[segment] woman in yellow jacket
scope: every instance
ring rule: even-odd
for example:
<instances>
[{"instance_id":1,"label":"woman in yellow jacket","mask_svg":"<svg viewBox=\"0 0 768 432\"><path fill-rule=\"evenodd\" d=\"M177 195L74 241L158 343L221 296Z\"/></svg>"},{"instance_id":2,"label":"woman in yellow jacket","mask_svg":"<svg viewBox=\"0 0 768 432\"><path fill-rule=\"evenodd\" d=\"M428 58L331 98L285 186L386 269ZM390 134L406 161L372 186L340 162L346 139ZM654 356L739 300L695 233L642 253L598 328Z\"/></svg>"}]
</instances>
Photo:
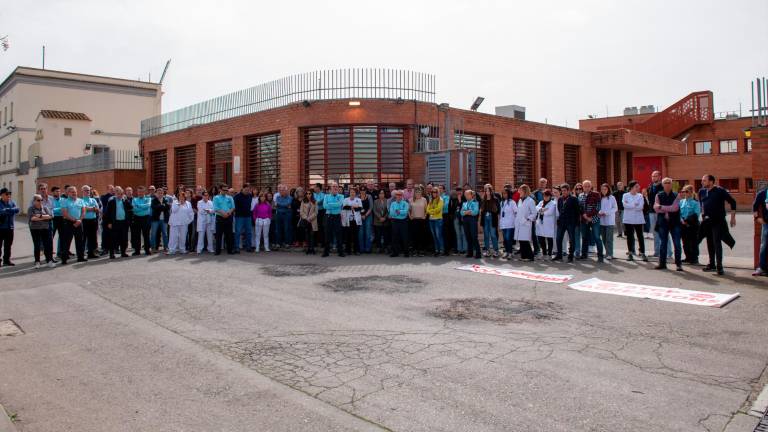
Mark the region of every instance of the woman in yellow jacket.
<instances>
[{"instance_id":1,"label":"woman in yellow jacket","mask_svg":"<svg viewBox=\"0 0 768 432\"><path fill-rule=\"evenodd\" d=\"M428 205L426 210L429 220L429 228L433 238L433 242L435 249L434 256L436 257L441 255L444 251L443 232L442 228L443 222L442 218L443 210L443 202L438 190L434 188L431 193L432 195L431 200Z\"/></svg>"}]
</instances>

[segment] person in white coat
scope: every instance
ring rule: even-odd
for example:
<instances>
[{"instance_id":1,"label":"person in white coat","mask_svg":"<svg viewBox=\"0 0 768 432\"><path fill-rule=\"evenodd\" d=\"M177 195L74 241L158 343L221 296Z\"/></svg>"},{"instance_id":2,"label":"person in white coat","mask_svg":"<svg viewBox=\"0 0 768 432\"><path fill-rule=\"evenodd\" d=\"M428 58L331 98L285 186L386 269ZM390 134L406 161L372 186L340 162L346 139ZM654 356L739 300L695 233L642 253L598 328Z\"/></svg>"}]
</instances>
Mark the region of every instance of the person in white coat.
<instances>
[{"instance_id":1,"label":"person in white coat","mask_svg":"<svg viewBox=\"0 0 768 432\"><path fill-rule=\"evenodd\" d=\"M503 237L503 244L505 252L502 258L507 260L511 258L513 253L513 247L515 227L515 219L518 211L517 204L513 198L515 190L509 189L504 191L505 195L501 203L501 209L499 219L499 228L501 229Z\"/></svg>"},{"instance_id":2,"label":"person in white coat","mask_svg":"<svg viewBox=\"0 0 768 432\"><path fill-rule=\"evenodd\" d=\"M601 207L598 213L600 220L600 233L601 239L605 248L606 260L613 260L613 246L614 230L616 223L616 214L618 211L618 206L615 197L612 195L610 186L606 183L601 185L600 193L601 195Z\"/></svg>"},{"instance_id":3,"label":"person in white coat","mask_svg":"<svg viewBox=\"0 0 768 432\"><path fill-rule=\"evenodd\" d=\"M530 187L524 184L520 186L518 190L520 195L518 202L518 211L515 220L515 230L514 237L520 244L520 253L522 261L534 261L534 256L531 243L532 239L532 231L534 222L538 215L535 202L531 196Z\"/></svg>"},{"instance_id":4,"label":"person in white coat","mask_svg":"<svg viewBox=\"0 0 768 432\"><path fill-rule=\"evenodd\" d=\"M537 214L536 223L536 233L538 241L544 257L552 257L557 213L557 205L553 197L551 190L547 189L543 193L543 197L536 207Z\"/></svg>"},{"instance_id":5,"label":"person in white coat","mask_svg":"<svg viewBox=\"0 0 768 432\"><path fill-rule=\"evenodd\" d=\"M210 199L210 194L206 191L202 191L202 199L197 202L197 211L198 215L197 220L197 225L198 239L196 249L197 255L201 254L204 249L208 252L214 252L214 243L215 219L215 213L213 209L213 203ZM207 247L204 248L205 244L207 238Z\"/></svg>"},{"instance_id":6,"label":"person in white coat","mask_svg":"<svg viewBox=\"0 0 768 432\"><path fill-rule=\"evenodd\" d=\"M632 261L635 253L635 236L639 244L639 248L640 256L643 261L648 261L645 251L643 229L645 222L645 217L643 213L644 206L646 201L641 192L641 188L638 182L633 180L629 184L629 191L623 195L622 199L624 210L622 216L622 220L624 225L626 236L628 251L628 260Z\"/></svg>"},{"instance_id":7,"label":"person in white coat","mask_svg":"<svg viewBox=\"0 0 768 432\"><path fill-rule=\"evenodd\" d=\"M179 191L178 198L173 201L171 208L171 214L169 220L170 229L169 250L168 254L172 255L178 252L182 254L186 254L186 249L185 245L188 227L189 224L193 222L194 218L194 212L190 202L187 201L186 191Z\"/></svg>"}]
</instances>

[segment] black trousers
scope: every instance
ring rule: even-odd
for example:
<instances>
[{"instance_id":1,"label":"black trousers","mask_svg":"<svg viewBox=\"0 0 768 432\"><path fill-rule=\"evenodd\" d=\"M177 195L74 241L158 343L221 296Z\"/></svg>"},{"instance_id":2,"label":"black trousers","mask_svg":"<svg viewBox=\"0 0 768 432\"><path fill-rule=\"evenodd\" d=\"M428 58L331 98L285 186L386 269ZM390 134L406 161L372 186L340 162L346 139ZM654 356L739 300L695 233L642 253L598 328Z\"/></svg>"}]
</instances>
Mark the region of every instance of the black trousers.
<instances>
[{"instance_id":1,"label":"black trousers","mask_svg":"<svg viewBox=\"0 0 768 432\"><path fill-rule=\"evenodd\" d=\"M474 250L474 256L478 258L481 257L481 250L478 235L478 217L474 216L464 215L462 221L467 244L467 256L472 255Z\"/></svg>"},{"instance_id":2,"label":"black trousers","mask_svg":"<svg viewBox=\"0 0 768 432\"><path fill-rule=\"evenodd\" d=\"M553 245L553 238L539 236L537 237L543 256L547 257L552 255Z\"/></svg>"},{"instance_id":3,"label":"black trousers","mask_svg":"<svg viewBox=\"0 0 768 432\"><path fill-rule=\"evenodd\" d=\"M222 242L225 242L227 253L232 254L234 253L234 246L233 221L233 217L224 218L220 216L216 216L215 239L215 246L214 250L215 254L220 254L222 249Z\"/></svg>"},{"instance_id":4,"label":"black trousers","mask_svg":"<svg viewBox=\"0 0 768 432\"><path fill-rule=\"evenodd\" d=\"M51 229L30 229L31 237L32 235L34 256L35 262L40 262L41 245L45 256L46 262L52 262L53 257Z\"/></svg>"},{"instance_id":5,"label":"black trousers","mask_svg":"<svg viewBox=\"0 0 768 432\"><path fill-rule=\"evenodd\" d=\"M111 229L109 228L107 223L102 222L102 233L101 237L102 253L106 252L110 252L114 249L112 245L112 236Z\"/></svg>"},{"instance_id":6,"label":"black trousers","mask_svg":"<svg viewBox=\"0 0 768 432\"><path fill-rule=\"evenodd\" d=\"M86 249L88 256L95 255L98 248L97 240L98 234L98 219L83 219L83 230L85 239Z\"/></svg>"},{"instance_id":7,"label":"black trousers","mask_svg":"<svg viewBox=\"0 0 768 432\"><path fill-rule=\"evenodd\" d=\"M576 228L575 225L569 224L565 225L558 225L557 230L557 239L556 243L557 247L556 256L561 257L563 256L562 246L564 241L565 235L567 233L569 237L568 257L573 258L574 254L575 240L576 242L575 232Z\"/></svg>"},{"instance_id":8,"label":"black trousers","mask_svg":"<svg viewBox=\"0 0 768 432\"><path fill-rule=\"evenodd\" d=\"M411 219L409 225L410 238L414 252L419 253L423 253L428 250L429 245L426 238L431 236L426 219Z\"/></svg>"},{"instance_id":9,"label":"black trousers","mask_svg":"<svg viewBox=\"0 0 768 432\"><path fill-rule=\"evenodd\" d=\"M535 240L537 239L536 228L536 223L533 223L531 227L531 236L533 247L533 252L535 255L539 254L540 250L539 243Z\"/></svg>"},{"instance_id":10,"label":"black trousers","mask_svg":"<svg viewBox=\"0 0 768 432\"><path fill-rule=\"evenodd\" d=\"M698 238L699 224L697 219L695 222L691 221L686 225L682 225L682 243L685 256L685 262L692 263L698 263L699 257L699 245Z\"/></svg>"},{"instance_id":11,"label":"black trousers","mask_svg":"<svg viewBox=\"0 0 768 432\"><path fill-rule=\"evenodd\" d=\"M317 219L318 228L317 233L317 239L318 245L325 245L325 227L326 213L324 209L319 209Z\"/></svg>"},{"instance_id":12,"label":"black trousers","mask_svg":"<svg viewBox=\"0 0 768 432\"><path fill-rule=\"evenodd\" d=\"M62 262L66 262L68 259L68 252L71 244L74 238L77 260L85 260L84 247L84 237L82 224L75 226L73 222L68 220L64 220L62 226L60 258Z\"/></svg>"},{"instance_id":13,"label":"black trousers","mask_svg":"<svg viewBox=\"0 0 768 432\"><path fill-rule=\"evenodd\" d=\"M408 234L409 231L408 226L408 220L402 219L391 219L391 243L392 255L396 256L403 252L405 256L409 256L408 247L409 249Z\"/></svg>"},{"instance_id":14,"label":"black trousers","mask_svg":"<svg viewBox=\"0 0 768 432\"><path fill-rule=\"evenodd\" d=\"M443 213L443 219L442 230L444 245L444 250L446 255L450 254L451 250L456 250L456 244L455 231L453 223L453 218L449 217L449 213Z\"/></svg>"},{"instance_id":15,"label":"black trousers","mask_svg":"<svg viewBox=\"0 0 768 432\"><path fill-rule=\"evenodd\" d=\"M59 236L57 240L57 245L56 252L60 254L61 244L61 228L63 221L63 216L54 216L52 222L52 231L51 235L53 239L56 235L58 231Z\"/></svg>"},{"instance_id":16,"label":"black trousers","mask_svg":"<svg viewBox=\"0 0 768 432\"><path fill-rule=\"evenodd\" d=\"M307 223L307 224L304 230L304 234L307 240L307 251L314 252L316 231L313 231L312 223Z\"/></svg>"},{"instance_id":17,"label":"black trousers","mask_svg":"<svg viewBox=\"0 0 768 432\"><path fill-rule=\"evenodd\" d=\"M2 246L2 259L3 263L8 263L11 259L11 247L13 242L14 236L14 230L10 229L0 229L0 243Z\"/></svg>"},{"instance_id":18,"label":"black trousers","mask_svg":"<svg viewBox=\"0 0 768 432\"><path fill-rule=\"evenodd\" d=\"M722 250L723 227L724 223L711 223L708 231L706 237L707 248L709 256L709 267L721 270L723 269L722 255L723 249Z\"/></svg>"},{"instance_id":19,"label":"black trousers","mask_svg":"<svg viewBox=\"0 0 768 432\"><path fill-rule=\"evenodd\" d=\"M388 248L391 242L390 239L390 232L391 230L389 225L374 225L373 228L374 233L374 237L373 246L380 250L384 250Z\"/></svg>"},{"instance_id":20,"label":"black trousers","mask_svg":"<svg viewBox=\"0 0 768 432\"><path fill-rule=\"evenodd\" d=\"M350 221L348 226L343 228L345 241L345 245L346 253L349 254L353 252L358 253L360 252L359 241L358 242L359 228L360 228L354 220Z\"/></svg>"},{"instance_id":21,"label":"black trousers","mask_svg":"<svg viewBox=\"0 0 768 432\"><path fill-rule=\"evenodd\" d=\"M533 259L534 257L534 253L532 249L531 242L529 241L524 241L520 240L519 242L520 248L520 255L521 259Z\"/></svg>"},{"instance_id":22,"label":"black trousers","mask_svg":"<svg viewBox=\"0 0 768 432\"><path fill-rule=\"evenodd\" d=\"M140 253L143 239L145 253L150 254L150 232L151 224L149 215L145 216L134 216L131 226L131 244L134 250L134 254Z\"/></svg>"},{"instance_id":23,"label":"black trousers","mask_svg":"<svg viewBox=\"0 0 768 432\"><path fill-rule=\"evenodd\" d=\"M338 254L343 255L344 253L341 220L341 215L332 215L326 214L325 221L325 229L324 236L325 240L324 247L324 254L330 253L331 245L332 240L335 238L336 242L336 247Z\"/></svg>"},{"instance_id":24,"label":"black trousers","mask_svg":"<svg viewBox=\"0 0 768 432\"><path fill-rule=\"evenodd\" d=\"M624 224L626 237L627 237L627 244L629 252L633 254L635 253L635 238L636 236L639 246L639 254L645 254L645 249L643 232L644 224Z\"/></svg>"},{"instance_id":25,"label":"black trousers","mask_svg":"<svg viewBox=\"0 0 768 432\"><path fill-rule=\"evenodd\" d=\"M114 252L118 252L122 255L125 255L127 250L128 240L129 223L125 220L121 221L114 221L110 230L109 243L110 247L109 251L111 256L114 256Z\"/></svg>"}]
</instances>

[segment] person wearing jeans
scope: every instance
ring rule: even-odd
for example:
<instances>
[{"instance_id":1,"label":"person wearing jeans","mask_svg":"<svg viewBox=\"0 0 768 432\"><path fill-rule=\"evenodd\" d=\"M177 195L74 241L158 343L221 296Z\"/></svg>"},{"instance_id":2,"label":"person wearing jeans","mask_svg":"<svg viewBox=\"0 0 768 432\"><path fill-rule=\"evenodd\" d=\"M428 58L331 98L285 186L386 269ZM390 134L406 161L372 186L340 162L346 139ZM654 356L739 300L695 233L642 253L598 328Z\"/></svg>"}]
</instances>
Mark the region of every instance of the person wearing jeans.
<instances>
[{"instance_id":1,"label":"person wearing jeans","mask_svg":"<svg viewBox=\"0 0 768 432\"><path fill-rule=\"evenodd\" d=\"M601 187L600 193L601 195L601 202L599 214L600 218L600 236L605 247L605 255L607 259L612 260L613 254L614 228L616 224L616 215L618 211L618 205L614 196L611 192L610 186L605 182Z\"/></svg>"},{"instance_id":2,"label":"person wearing jeans","mask_svg":"<svg viewBox=\"0 0 768 432\"><path fill-rule=\"evenodd\" d=\"M462 198L461 200L462 192L461 188L457 188L451 195L451 201L449 205L450 221L452 219L456 241L456 250L458 254L465 254L467 249L466 237L463 230L462 215L461 216ZM450 209L454 210L450 213Z\"/></svg>"},{"instance_id":3,"label":"person wearing jeans","mask_svg":"<svg viewBox=\"0 0 768 432\"><path fill-rule=\"evenodd\" d=\"M443 234L443 213L444 203L438 189L433 189L431 193L432 195L431 200L427 206L427 211L429 227L431 232L435 251L434 252L435 256L442 254L445 250Z\"/></svg>"},{"instance_id":4,"label":"person wearing jeans","mask_svg":"<svg viewBox=\"0 0 768 432\"><path fill-rule=\"evenodd\" d=\"M483 232L485 255L489 256L493 255L494 259L499 257L498 237L497 229L498 231L499 201L490 184L484 185L484 192L480 206L481 214L481 219L483 226ZM492 246L493 252L490 251Z\"/></svg>"},{"instance_id":5,"label":"person wearing jeans","mask_svg":"<svg viewBox=\"0 0 768 432\"><path fill-rule=\"evenodd\" d=\"M219 194L214 197L213 202L214 212L216 216L215 231L215 244L214 251L215 255L220 255L223 243L225 242L228 254L235 254L233 239L233 231L232 216L234 212L234 201L232 197L227 194L228 190L225 185L221 185Z\"/></svg>"},{"instance_id":6,"label":"person wearing jeans","mask_svg":"<svg viewBox=\"0 0 768 432\"><path fill-rule=\"evenodd\" d=\"M601 199L600 194L592 190L592 184L590 180L586 180L582 183L584 192L579 197L580 206L582 215L581 223L582 239L580 260L584 260L588 258L588 250L590 242L594 241L597 250L598 258L598 262L602 263L604 261L602 241L600 239L600 222L599 215Z\"/></svg>"},{"instance_id":7,"label":"person wearing jeans","mask_svg":"<svg viewBox=\"0 0 768 432\"><path fill-rule=\"evenodd\" d=\"M235 217L234 221L235 225L234 250L239 253L242 238L242 247L248 252L253 252L253 247L251 241L253 236L252 227L252 214L251 207L252 197L250 185L246 183L243 187L240 192L236 194L233 198L235 206Z\"/></svg>"},{"instance_id":8,"label":"person wearing jeans","mask_svg":"<svg viewBox=\"0 0 768 432\"><path fill-rule=\"evenodd\" d=\"M480 212L479 204L475 198L475 193L470 188L464 192L465 200L461 207L462 220L467 246L467 251L466 258L472 258L474 252L474 258L479 259L482 257L478 236L478 216Z\"/></svg>"},{"instance_id":9,"label":"person wearing jeans","mask_svg":"<svg viewBox=\"0 0 768 432\"><path fill-rule=\"evenodd\" d=\"M561 261L563 256L563 245L566 232L569 237L568 260L569 263L573 262L577 236L576 228L580 223L581 212L578 198L570 194L570 186L565 183L561 185L561 195L557 201L557 231L556 244L557 250L553 261Z\"/></svg>"},{"instance_id":10,"label":"person wearing jeans","mask_svg":"<svg viewBox=\"0 0 768 432\"><path fill-rule=\"evenodd\" d=\"M293 198L288 192L287 186L280 184L278 187L278 194L274 195L275 210L275 244L279 247L286 247L291 245L292 241L292 208Z\"/></svg>"},{"instance_id":11,"label":"person wearing jeans","mask_svg":"<svg viewBox=\"0 0 768 432\"><path fill-rule=\"evenodd\" d=\"M346 256L344 252L341 221L341 213L344 199L343 195L339 193L339 184L333 183L330 188L330 192L325 194L323 202L326 213L324 244L324 251L322 257L328 257L330 253L332 244L335 241L337 252L340 257Z\"/></svg>"},{"instance_id":12,"label":"person wearing jeans","mask_svg":"<svg viewBox=\"0 0 768 432\"><path fill-rule=\"evenodd\" d=\"M660 270L666 268L668 242L666 239L671 235L674 246L674 254L677 271L683 271L682 265L681 234L681 224L679 202L677 194L672 191L672 178L665 178L662 180L663 190L657 193L654 202L653 208L657 215L657 229L662 240L660 247L659 263L655 268Z\"/></svg>"},{"instance_id":13,"label":"person wearing jeans","mask_svg":"<svg viewBox=\"0 0 768 432\"><path fill-rule=\"evenodd\" d=\"M255 221L254 240L254 251L259 253L263 238L264 249L266 252L270 252L269 241L269 237L272 214L272 205L267 201L265 192L261 192L258 197L258 202L254 207L252 213L253 220Z\"/></svg>"},{"instance_id":14,"label":"person wearing jeans","mask_svg":"<svg viewBox=\"0 0 768 432\"><path fill-rule=\"evenodd\" d=\"M622 219L625 229L628 252L628 260L633 262L635 253L635 236L639 244L639 249L640 255L643 261L648 261L645 252L644 234L646 198L641 193L639 183L633 180L628 184L628 191L622 197L623 210Z\"/></svg>"},{"instance_id":15,"label":"person wearing jeans","mask_svg":"<svg viewBox=\"0 0 768 432\"><path fill-rule=\"evenodd\" d=\"M168 251L168 238L167 225L166 221L170 218L170 205L166 199L162 188L157 188L151 202L151 221L150 238L151 248L157 251L160 246L158 243L158 232L160 233L164 249Z\"/></svg>"},{"instance_id":16,"label":"person wearing jeans","mask_svg":"<svg viewBox=\"0 0 768 432\"><path fill-rule=\"evenodd\" d=\"M758 266L752 276L768 276L768 198L765 188L756 194L752 209L753 209L753 217L756 222L761 228L761 240L759 254Z\"/></svg>"},{"instance_id":17,"label":"person wearing jeans","mask_svg":"<svg viewBox=\"0 0 768 432\"><path fill-rule=\"evenodd\" d=\"M362 204L361 219L361 224L358 231L358 241L361 253L370 253L372 248L373 228L373 203L374 197L370 194L374 191L369 191L365 186L360 189L360 199Z\"/></svg>"}]
</instances>

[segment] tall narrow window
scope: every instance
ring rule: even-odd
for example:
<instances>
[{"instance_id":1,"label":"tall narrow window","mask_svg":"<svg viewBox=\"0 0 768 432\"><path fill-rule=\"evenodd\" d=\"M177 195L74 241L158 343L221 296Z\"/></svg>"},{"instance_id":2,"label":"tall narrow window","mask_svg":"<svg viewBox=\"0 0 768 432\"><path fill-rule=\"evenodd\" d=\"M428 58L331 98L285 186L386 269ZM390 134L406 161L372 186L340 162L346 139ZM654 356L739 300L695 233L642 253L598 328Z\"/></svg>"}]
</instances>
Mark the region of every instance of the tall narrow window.
<instances>
[{"instance_id":1,"label":"tall narrow window","mask_svg":"<svg viewBox=\"0 0 768 432\"><path fill-rule=\"evenodd\" d=\"M551 143L547 142L540 142L540 150L539 154L540 162L540 176L549 180L551 186L552 182L550 165L551 167Z\"/></svg>"},{"instance_id":2,"label":"tall narrow window","mask_svg":"<svg viewBox=\"0 0 768 432\"><path fill-rule=\"evenodd\" d=\"M157 187L163 187L167 186L167 150L156 151L150 152L150 184L154 185Z\"/></svg>"},{"instance_id":3,"label":"tall narrow window","mask_svg":"<svg viewBox=\"0 0 768 432\"><path fill-rule=\"evenodd\" d=\"M233 158L231 141L222 141L224 142L209 143L208 148L207 160L209 161L208 172L208 186L211 187L224 183L232 188L232 168Z\"/></svg>"},{"instance_id":4,"label":"tall narrow window","mask_svg":"<svg viewBox=\"0 0 768 432\"><path fill-rule=\"evenodd\" d=\"M188 146L175 148L174 153L175 188L177 188L181 185L194 187L195 183L196 163L196 145L190 145Z\"/></svg>"},{"instance_id":5,"label":"tall narrow window","mask_svg":"<svg viewBox=\"0 0 768 432\"><path fill-rule=\"evenodd\" d=\"M613 186L620 181L622 181L621 170L621 150L614 150L612 154L613 164Z\"/></svg>"},{"instance_id":6,"label":"tall narrow window","mask_svg":"<svg viewBox=\"0 0 768 432\"><path fill-rule=\"evenodd\" d=\"M580 147L576 145L570 145L566 144L564 147L564 164L563 169L565 182L569 184L572 187L580 181Z\"/></svg>"},{"instance_id":7,"label":"tall narrow window","mask_svg":"<svg viewBox=\"0 0 768 432\"><path fill-rule=\"evenodd\" d=\"M513 164L514 172L514 182L516 186L524 184L529 185L532 189L536 188L534 167L535 155L535 142L527 140L518 140L513 141L514 160Z\"/></svg>"},{"instance_id":8,"label":"tall narrow window","mask_svg":"<svg viewBox=\"0 0 768 432\"><path fill-rule=\"evenodd\" d=\"M279 133L274 133L265 135L251 136L246 139L246 168L245 166L246 181L258 190L269 188L276 190L279 182L280 170L280 144L281 138Z\"/></svg>"},{"instance_id":9,"label":"tall narrow window","mask_svg":"<svg viewBox=\"0 0 768 432\"><path fill-rule=\"evenodd\" d=\"M490 135L485 135L470 133L466 133L462 131L461 133L456 133L454 137L455 148L471 150L473 155L471 158L475 165L469 169L474 169L474 173L470 173L470 179L474 177L475 185L471 185L477 189L481 189L486 184L491 182L490 139Z\"/></svg>"},{"instance_id":10,"label":"tall narrow window","mask_svg":"<svg viewBox=\"0 0 768 432\"><path fill-rule=\"evenodd\" d=\"M10 104L10 121L13 122L14 104L12 101Z\"/></svg>"},{"instance_id":11,"label":"tall narrow window","mask_svg":"<svg viewBox=\"0 0 768 432\"><path fill-rule=\"evenodd\" d=\"M633 153L631 152L627 152L626 155L626 175L627 185L630 180L633 180Z\"/></svg>"},{"instance_id":12,"label":"tall narrow window","mask_svg":"<svg viewBox=\"0 0 768 432\"><path fill-rule=\"evenodd\" d=\"M609 164L608 160L610 151L606 149L597 149L596 156L597 182L596 189L600 187L604 183L608 183L608 174Z\"/></svg>"}]
</instances>

